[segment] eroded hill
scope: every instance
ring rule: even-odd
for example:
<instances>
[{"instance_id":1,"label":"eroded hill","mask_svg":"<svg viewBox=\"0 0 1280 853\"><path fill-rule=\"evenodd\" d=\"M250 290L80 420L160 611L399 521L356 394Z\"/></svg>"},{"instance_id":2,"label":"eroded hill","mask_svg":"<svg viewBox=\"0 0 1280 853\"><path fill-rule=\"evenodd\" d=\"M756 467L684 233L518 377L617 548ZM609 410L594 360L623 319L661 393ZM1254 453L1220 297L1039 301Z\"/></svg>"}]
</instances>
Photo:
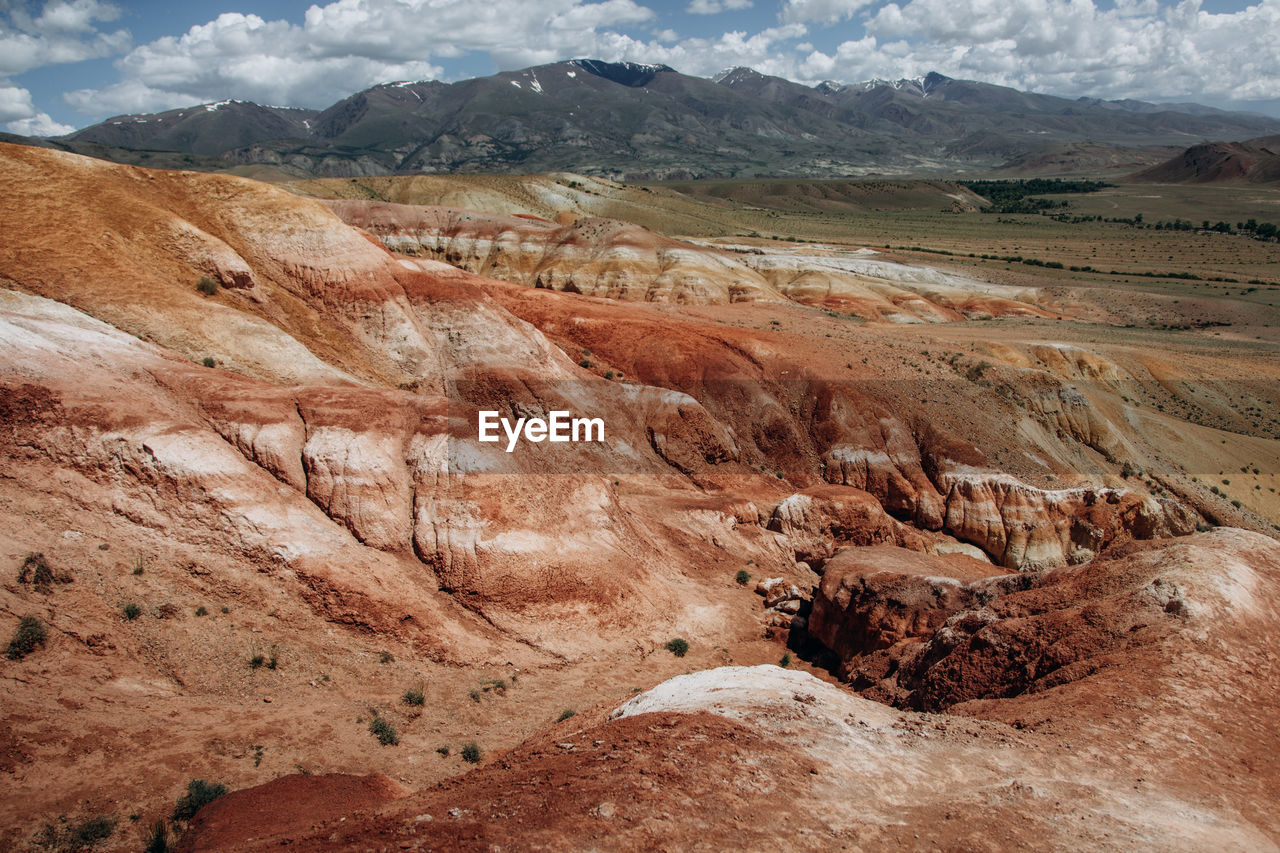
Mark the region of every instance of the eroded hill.
<instances>
[{"instance_id":1,"label":"eroded hill","mask_svg":"<svg viewBox=\"0 0 1280 853\"><path fill-rule=\"evenodd\" d=\"M1156 748L1139 750L1150 765L1115 766L1149 724L1181 734L1242 721L1223 691L1193 714L1160 698L1149 723L1094 725L1092 693L1116 678L1153 703L1208 660L1263 721L1270 673L1251 638L1271 636L1275 544L1254 532L1191 533L1217 524L1273 531L1276 442L1267 427L1211 422L1257 408L1273 419L1276 364L1266 347L1226 349L1190 334L1154 353L1142 340L1049 322L1048 302L1029 294L1005 326L975 325L936 284L954 271L909 268L933 284L895 283L911 311L951 312L928 326L832 310L828 288L798 288L777 270L823 265L823 249L752 254L674 240L618 223L557 223L368 203L330 205L239 178L134 169L36 148L0 147L0 360L0 551L14 567L0 585L4 631L32 616L48 628L45 642L4 665L4 843L30 843L47 823L102 814L121 820L107 845L126 850L192 778L219 778L238 790L295 773L383 774L393 780L271 783L300 818L276 830L308 849L372 839L430 845L511 837L510 820L540 825L530 844L582 846L594 832L640 846L660 837L824 844L833 837L901 840L902 813L924 841L947 836L931 766L965 767L951 815L1015 843L1039 833L1121 849L1214 835L1245 847L1275 842L1274 768L1264 762L1235 773L1238 743L1195 741L1206 787L1176 780ZM872 629L850 622L828 638L817 618L830 585L856 577L850 559L887 547L928 568L900 582L924 602L937 575L960 571L952 593L901 623L881 618L895 643L858 645ZM527 418L563 410L605 421L603 442L504 446L476 440L480 410ZM186 844L252 850L265 839L261 807L234 795L194 823ZM887 647L899 669L872 699L969 716L923 717L850 695L831 674L875 673ZM1059 656L1056 679L1030 688L980 656L983 625L1001 639L1002 662ZM677 809L716 793L709 779L733 779L759 820L743 828L729 809ZM592 812L563 811L518 780L537 777ZM776 663L784 655L830 682L770 668L718 671L716 666ZM851 816L834 793L864 785L876 807ZM1007 726L1039 709L1065 726L1027 734ZM1053 590L1074 584L1104 604L1065 609ZM56 581L19 577L26 555L41 553ZM345 789L380 813L342 822ZM1052 799L1056 812L1024 826L1025 804ZM460 747L478 740L481 768L464 776ZM570 288L536 280L549 274L614 284ZM400 744L380 747L369 726L389 722ZM892 783L877 774L895 762L920 784ZM1229 778L1234 805L1204 799ZM607 800L599 762L618 762ZM885 752L884 762L861 762L863 742ZM777 577L764 602L751 591L756 580ZM734 299L733 277L751 282L750 299ZM1043 625L1017 631L1017 618L1036 611ZM688 641L687 658L665 651L673 636ZM421 827L461 820L447 837ZM1107 812L1125 791L1125 816Z\"/></svg>"}]
</instances>

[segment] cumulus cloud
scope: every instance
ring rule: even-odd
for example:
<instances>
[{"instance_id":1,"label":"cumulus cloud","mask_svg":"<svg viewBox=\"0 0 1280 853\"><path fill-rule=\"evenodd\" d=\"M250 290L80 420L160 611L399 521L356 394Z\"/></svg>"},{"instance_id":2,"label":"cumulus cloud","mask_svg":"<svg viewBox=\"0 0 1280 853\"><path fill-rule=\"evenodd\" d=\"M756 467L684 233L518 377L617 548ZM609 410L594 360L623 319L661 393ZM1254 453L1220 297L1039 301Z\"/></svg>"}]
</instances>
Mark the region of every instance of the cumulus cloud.
<instances>
[{"instance_id":1,"label":"cumulus cloud","mask_svg":"<svg viewBox=\"0 0 1280 853\"><path fill-rule=\"evenodd\" d=\"M1264 0L1237 12L1212 13L1202 10L1199 0L1186 0L1163 8L1152 0L1122 0L1105 9L1088 0L912 0L885 5L866 18L864 38L845 42L832 53L809 52L796 71L804 77L830 77L850 81L879 76L916 76L930 70L1032 90L1069 95L1087 94L1102 97L1180 97L1240 100L1272 96L1280 83L1280 53L1274 48L1280 29L1280 0Z\"/></svg>"},{"instance_id":2,"label":"cumulus cloud","mask_svg":"<svg viewBox=\"0 0 1280 853\"><path fill-rule=\"evenodd\" d=\"M28 90L10 81L11 76L45 66L75 62L118 54L129 47L131 37L127 30L101 31L97 25L114 21L121 15L119 7L97 0L49 0L36 12L32 12L31 3L0 1L0 122L9 132L34 136L60 135L74 129L52 119L48 114L37 109Z\"/></svg>"},{"instance_id":3,"label":"cumulus cloud","mask_svg":"<svg viewBox=\"0 0 1280 853\"><path fill-rule=\"evenodd\" d=\"M44 112L37 112L32 116L10 122L5 126L11 133L34 137L44 137L59 136L70 133L76 129L72 126L58 122Z\"/></svg>"},{"instance_id":4,"label":"cumulus cloud","mask_svg":"<svg viewBox=\"0 0 1280 853\"><path fill-rule=\"evenodd\" d=\"M7 77L40 67L114 55L127 48L132 38L125 28L104 33L96 28L97 23L115 21L120 15L120 8L94 0L49 0L37 15L33 15L26 4L10 4L0 18L0 77Z\"/></svg>"},{"instance_id":5,"label":"cumulus cloud","mask_svg":"<svg viewBox=\"0 0 1280 853\"><path fill-rule=\"evenodd\" d=\"M441 61L478 51L487 53L500 68L516 68L578 55L593 55L614 43L616 34L600 28L651 21L655 13L631 0L501 0L480 4L465 0L338 0L308 8L301 26L283 20L269 21L252 14L226 13L179 36L162 38L136 48L117 62L122 81L99 90L81 90L67 94L68 103L89 115L146 110L232 96L267 103L323 107L363 87L390 80L442 77Z\"/></svg>"},{"instance_id":6,"label":"cumulus cloud","mask_svg":"<svg viewBox=\"0 0 1280 853\"><path fill-rule=\"evenodd\" d=\"M872 4L873 0L784 0L780 14L781 20L788 23L803 23L810 22L829 25L850 19L860 10Z\"/></svg>"},{"instance_id":7,"label":"cumulus cloud","mask_svg":"<svg viewBox=\"0 0 1280 853\"><path fill-rule=\"evenodd\" d=\"M634 40L624 35L601 40L598 56L605 60L662 63L688 74L709 77L728 67L749 66L763 73L781 76L794 76L795 68L794 55L787 43L804 36L808 30L803 24L790 24L763 30L753 35L740 31L728 32L714 38L690 38L670 45Z\"/></svg>"},{"instance_id":8,"label":"cumulus cloud","mask_svg":"<svg viewBox=\"0 0 1280 853\"><path fill-rule=\"evenodd\" d=\"M740 65L807 83L915 76L931 71L1063 95L1226 100L1267 99L1280 89L1280 55L1272 44L1280 30L1280 0L1261 0L1237 12L1210 13L1191 0L779 0L778 25L755 32L741 28L709 37L685 38L639 0L369 0L335 0L310 6L301 23L230 12L186 31L135 47L117 61L119 82L63 96L77 110L96 119L113 113L151 111L234 97L272 104L324 107L356 90L387 80L445 78L455 58L485 56L503 70L578 57L664 63L687 73L708 76L723 68ZM119 12L103 0L48 0L39 12L14 16L0 27L0 85L21 68L118 52L129 36L103 27ZM753 0L684 0L686 13L708 15L749 8ZM36 120L37 108L9 121Z\"/></svg>"},{"instance_id":9,"label":"cumulus cloud","mask_svg":"<svg viewBox=\"0 0 1280 853\"><path fill-rule=\"evenodd\" d=\"M687 6L686 11L691 14L704 15L718 14L725 11L732 11L743 10L754 7L752 0L694 0Z\"/></svg>"}]
</instances>

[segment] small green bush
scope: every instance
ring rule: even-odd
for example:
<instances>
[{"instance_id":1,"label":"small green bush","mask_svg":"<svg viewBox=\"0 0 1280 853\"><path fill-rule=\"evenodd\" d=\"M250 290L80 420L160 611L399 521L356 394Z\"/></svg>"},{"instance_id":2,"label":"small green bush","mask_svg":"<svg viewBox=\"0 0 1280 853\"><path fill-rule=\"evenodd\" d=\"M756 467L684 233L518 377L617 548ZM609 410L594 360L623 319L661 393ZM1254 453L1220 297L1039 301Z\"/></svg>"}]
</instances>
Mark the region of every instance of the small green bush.
<instances>
[{"instance_id":1,"label":"small green bush","mask_svg":"<svg viewBox=\"0 0 1280 853\"><path fill-rule=\"evenodd\" d=\"M202 363L204 367L208 368L212 368L216 367L217 362L213 357L207 356L202 359Z\"/></svg>"},{"instance_id":2,"label":"small green bush","mask_svg":"<svg viewBox=\"0 0 1280 853\"><path fill-rule=\"evenodd\" d=\"M219 291L220 285L217 281L207 276L203 276L196 283L196 289L202 294L208 296L214 295Z\"/></svg>"},{"instance_id":3,"label":"small green bush","mask_svg":"<svg viewBox=\"0 0 1280 853\"><path fill-rule=\"evenodd\" d=\"M192 779L188 782L186 794L179 798L175 806L172 816L175 821L189 821L202 807L226 794L228 790L224 784L211 782L201 779Z\"/></svg>"},{"instance_id":4,"label":"small green bush","mask_svg":"<svg viewBox=\"0 0 1280 853\"><path fill-rule=\"evenodd\" d=\"M576 712L574 709L565 709L560 715L557 720L557 722L563 722L575 716Z\"/></svg>"},{"instance_id":5,"label":"small green bush","mask_svg":"<svg viewBox=\"0 0 1280 853\"><path fill-rule=\"evenodd\" d=\"M195 610L195 615L201 617L208 615L208 611L206 607L200 606Z\"/></svg>"},{"instance_id":6,"label":"small green bush","mask_svg":"<svg viewBox=\"0 0 1280 853\"><path fill-rule=\"evenodd\" d=\"M142 557L138 557L135 562L132 572L133 576L139 576L143 575L146 567L146 562Z\"/></svg>"},{"instance_id":7,"label":"small green bush","mask_svg":"<svg viewBox=\"0 0 1280 853\"><path fill-rule=\"evenodd\" d=\"M473 740L464 745L461 751L461 756L463 760L469 763L478 763L481 759L481 750Z\"/></svg>"},{"instance_id":8,"label":"small green bush","mask_svg":"<svg viewBox=\"0 0 1280 853\"><path fill-rule=\"evenodd\" d=\"M403 701L406 705L422 707L425 702L425 698L421 689L411 689L404 694Z\"/></svg>"},{"instance_id":9,"label":"small green bush","mask_svg":"<svg viewBox=\"0 0 1280 853\"><path fill-rule=\"evenodd\" d=\"M792 661L791 655L785 652L779 662L779 666L782 668L788 668Z\"/></svg>"},{"instance_id":10,"label":"small green bush","mask_svg":"<svg viewBox=\"0 0 1280 853\"><path fill-rule=\"evenodd\" d=\"M140 606L132 602L130 602L122 607L122 614L127 621L132 621L138 618L142 613Z\"/></svg>"},{"instance_id":11,"label":"small green bush","mask_svg":"<svg viewBox=\"0 0 1280 853\"><path fill-rule=\"evenodd\" d=\"M385 746L390 745L398 745L400 741L398 733L394 726L391 722L380 716L375 715L369 726L371 733L375 735L381 744Z\"/></svg>"},{"instance_id":12,"label":"small green bush","mask_svg":"<svg viewBox=\"0 0 1280 853\"><path fill-rule=\"evenodd\" d=\"M676 657L684 657L689 649L689 644L684 638L674 638L665 643L665 648Z\"/></svg>"},{"instance_id":13,"label":"small green bush","mask_svg":"<svg viewBox=\"0 0 1280 853\"><path fill-rule=\"evenodd\" d=\"M249 664L252 669L257 669L262 667L266 664L266 659L264 655L260 653L252 655Z\"/></svg>"},{"instance_id":14,"label":"small green bush","mask_svg":"<svg viewBox=\"0 0 1280 853\"><path fill-rule=\"evenodd\" d=\"M450 753L450 747L447 745L442 745L444 746L437 747L435 751L442 756L447 757Z\"/></svg>"},{"instance_id":15,"label":"small green bush","mask_svg":"<svg viewBox=\"0 0 1280 853\"><path fill-rule=\"evenodd\" d=\"M475 702L479 703L481 700L481 695L479 691L473 688L469 693L469 697Z\"/></svg>"},{"instance_id":16,"label":"small green bush","mask_svg":"<svg viewBox=\"0 0 1280 853\"><path fill-rule=\"evenodd\" d=\"M738 571L735 576L736 582L740 585L745 585L751 580L751 574L744 569Z\"/></svg>"},{"instance_id":17,"label":"small green bush","mask_svg":"<svg viewBox=\"0 0 1280 853\"><path fill-rule=\"evenodd\" d=\"M386 664L394 662L395 658L390 652L382 651L379 657L379 663Z\"/></svg>"},{"instance_id":18,"label":"small green bush","mask_svg":"<svg viewBox=\"0 0 1280 853\"><path fill-rule=\"evenodd\" d=\"M43 646L47 638L47 633L44 625L38 618L31 616L22 617L8 646L7 653L8 658L12 660L19 660L32 652L37 648Z\"/></svg>"}]
</instances>

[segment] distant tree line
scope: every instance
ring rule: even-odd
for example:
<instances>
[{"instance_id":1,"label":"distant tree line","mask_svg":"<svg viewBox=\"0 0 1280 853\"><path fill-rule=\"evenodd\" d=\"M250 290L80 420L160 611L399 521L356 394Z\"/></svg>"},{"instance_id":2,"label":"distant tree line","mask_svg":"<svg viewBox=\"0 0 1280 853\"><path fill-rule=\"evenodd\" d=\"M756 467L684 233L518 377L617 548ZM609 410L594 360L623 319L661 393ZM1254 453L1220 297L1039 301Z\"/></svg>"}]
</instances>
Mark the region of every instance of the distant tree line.
<instances>
[{"instance_id":1,"label":"distant tree line","mask_svg":"<svg viewBox=\"0 0 1280 853\"><path fill-rule=\"evenodd\" d=\"M1067 206L1067 202L1032 197L1050 194L1070 194L1095 192L1111 185L1101 181L1048 179L1006 180L966 181L958 183L990 201L990 205L982 210L986 213L1039 213Z\"/></svg>"}]
</instances>

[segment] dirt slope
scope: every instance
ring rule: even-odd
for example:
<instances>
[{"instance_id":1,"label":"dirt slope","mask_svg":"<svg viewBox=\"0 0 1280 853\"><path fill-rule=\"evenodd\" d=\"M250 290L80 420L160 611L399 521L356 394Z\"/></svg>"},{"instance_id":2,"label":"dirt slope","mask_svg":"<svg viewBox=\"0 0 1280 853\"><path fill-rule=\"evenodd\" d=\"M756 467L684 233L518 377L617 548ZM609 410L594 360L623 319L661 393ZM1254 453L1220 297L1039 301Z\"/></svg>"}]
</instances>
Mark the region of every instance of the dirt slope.
<instances>
[{"instance_id":1,"label":"dirt slope","mask_svg":"<svg viewBox=\"0 0 1280 853\"><path fill-rule=\"evenodd\" d=\"M921 312L949 311L948 323L866 322L803 302L780 269L795 270L787 252L763 256L682 244L688 293L719 294L734 266L784 299L617 300L535 287L519 280L524 252L567 236L560 264L636 244L653 260L669 241L629 228L456 217L458 239L511 245L501 281L432 258L397 254L314 199L233 177L139 170L28 147L0 146L0 631L34 616L48 629L44 644L3 663L0 845L33 844L46 823L110 814L121 821L104 849L132 849L192 777L246 788L297 772L387 776L441 821L461 795L511 805L468 816L464 836L480 843L527 819L548 847L592 832L577 813L546 811L541 789L519 787L525 760L584 804L615 783L614 815L628 802L647 804L618 838L636 846L664 837L781 841L784 828L906 838L888 822L845 812L824 782L845 760L834 741L812 745L852 713L887 737L921 719L833 689L794 733L771 730L751 703L727 724L713 702L650 710L665 716L605 719L629 695L691 670L777 662L840 548L892 544L913 556L965 564L967 577L1139 570L1093 558L1155 539L1152 553L1176 565L1202 561L1203 547L1155 551L1210 523L1266 528L1280 517L1267 489L1277 446L1260 417L1220 427L1242 408L1271 417L1265 390L1241 397L1242 377L1265 384L1279 374L1261 349L1156 351L1046 323L1035 311L1010 312L1006 327L965 322L957 294L976 292L923 266L898 288ZM1136 844L1165 815L1204 814L1203 826L1239 839L1274 838L1274 818L1255 793L1270 778L1266 766L1241 774L1242 820L1170 787L1132 822L1061 824L1054 838L1094 840L1094 825ZM510 451L476 439L479 410L540 417L554 409L601 417L604 441L567 445L528 442ZM1046 779L1058 802L1071 798L1039 758L1000 758L1005 729L962 729L959 761L988 794L994 779ZM359 783L369 789L366 833L396 835L406 826L388 782ZM1272 558L1257 536L1220 534L1262 585ZM1108 776L1064 808L1068 821L1101 813L1096 805L1128 785ZM1012 843L1050 829L1017 823L1023 808L976 809ZM882 258L810 253L803 266L857 277ZM634 767L612 779L582 759L597 739ZM466 777L459 747L478 740L488 754L514 751ZM439 224L442 212L355 207L360 215ZM283 798L331 807L319 784L280 782ZM748 580L782 577L788 598L764 609ZM984 702L983 680L938 681L940 694ZM1142 648L1200 650L1201 635L1175 630ZM383 718L398 729L400 746L378 746L370 723ZM311 823L285 826L286 841L323 846ZM1229 659L1248 662L1233 690L1267 670L1236 645ZM42 553L55 579L21 576L26 556ZM1132 610L1100 608L1098 618L1115 628ZM258 821L227 805L234 831ZM690 642L688 657L664 649L675 636ZM672 783L656 791L646 784L650 767ZM1056 734L1031 750L1066 750ZM698 762L669 762L669 751L696 753ZM706 780L736 779L733 796ZM1227 705L1213 701L1222 719L1196 718L1222 728Z\"/></svg>"}]
</instances>

